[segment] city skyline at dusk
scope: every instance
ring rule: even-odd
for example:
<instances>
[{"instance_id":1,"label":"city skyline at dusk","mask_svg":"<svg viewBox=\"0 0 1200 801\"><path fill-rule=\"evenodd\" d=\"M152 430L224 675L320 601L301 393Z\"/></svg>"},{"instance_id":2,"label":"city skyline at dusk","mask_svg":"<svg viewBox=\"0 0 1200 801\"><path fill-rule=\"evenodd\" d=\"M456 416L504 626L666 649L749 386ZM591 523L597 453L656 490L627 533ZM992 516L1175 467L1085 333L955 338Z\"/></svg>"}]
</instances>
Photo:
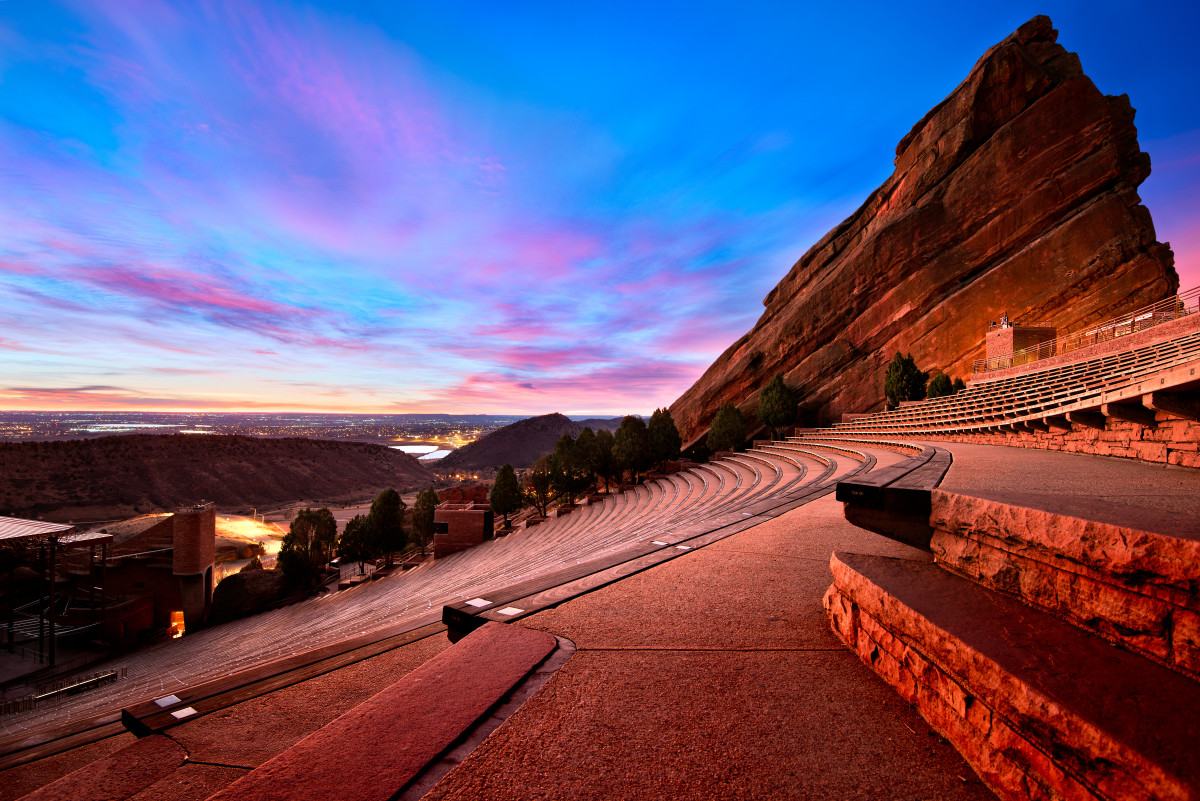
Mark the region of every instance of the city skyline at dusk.
<instances>
[{"instance_id":1,"label":"city skyline at dusk","mask_svg":"<svg viewBox=\"0 0 1200 801\"><path fill-rule=\"evenodd\" d=\"M968 9L944 4L808 9L789 4L560 7L555 4L402 6L388 3L168 2L133 0L101 4L8 0L0 3L0 307L0 409L186 410L607 415L646 412L671 402L760 316L763 298L798 258L890 175L896 142L964 78L981 53L1036 13L1050 14L1062 42L1105 94L1129 94L1152 173L1140 189L1161 241L1170 241L1183 288L1200 284L1200 106L1190 40L1200 13L1185 4L1044 3Z\"/></svg>"}]
</instances>

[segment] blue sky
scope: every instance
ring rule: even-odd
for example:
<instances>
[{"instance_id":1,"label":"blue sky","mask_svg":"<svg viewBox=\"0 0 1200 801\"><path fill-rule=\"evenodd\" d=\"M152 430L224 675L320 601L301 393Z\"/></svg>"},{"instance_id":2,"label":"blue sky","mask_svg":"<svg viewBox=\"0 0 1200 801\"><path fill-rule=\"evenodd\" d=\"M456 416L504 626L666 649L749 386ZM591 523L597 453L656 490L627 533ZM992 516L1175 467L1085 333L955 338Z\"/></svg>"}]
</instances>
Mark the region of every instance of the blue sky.
<instances>
[{"instance_id":1,"label":"blue sky","mask_svg":"<svg viewBox=\"0 0 1200 801\"><path fill-rule=\"evenodd\" d=\"M962 80L982 52L1036 13L1047 13L1100 89L1132 98L1142 146L1155 170L1140 190L1162 239L1172 242L1184 287L1200 283L1196 201L1200 193L1200 71L1194 53L1200 13L1183 3L912 4L636 3L161 2L154 0L71 3L0 0L0 314L0 409L182 409L623 413L669 404L760 315L762 298L804 251L890 174L897 140Z\"/></svg>"}]
</instances>

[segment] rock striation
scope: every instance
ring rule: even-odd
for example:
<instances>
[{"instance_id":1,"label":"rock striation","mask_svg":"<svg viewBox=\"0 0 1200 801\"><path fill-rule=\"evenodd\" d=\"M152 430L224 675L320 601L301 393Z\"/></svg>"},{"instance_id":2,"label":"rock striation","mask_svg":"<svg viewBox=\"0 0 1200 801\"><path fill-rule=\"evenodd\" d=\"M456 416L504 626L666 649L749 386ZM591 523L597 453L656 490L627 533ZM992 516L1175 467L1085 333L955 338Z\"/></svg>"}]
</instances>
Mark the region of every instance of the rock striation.
<instances>
[{"instance_id":1,"label":"rock striation","mask_svg":"<svg viewBox=\"0 0 1200 801\"><path fill-rule=\"evenodd\" d=\"M779 371L799 393L804 422L819 425L883 407L882 379L887 361L897 352L912 352L919 366L969 378L973 360L982 357L987 326L1005 313L1017 321L1052 323L1061 333L1154 302L1179 290L1170 247L1156 241L1152 220L1135 190L1150 172L1149 156L1139 150L1129 97L1103 95L1083 72L1077 56L1060 46L1049 18L1039 15L986 52L959 86L920 120L897 146L894 172L855 212L811 248L764 300L766 310L753 329L728 348L670 408L687 443L702 435L722 402L732 402L753 419L758 391Z\"/></svg>"}]
</instances>

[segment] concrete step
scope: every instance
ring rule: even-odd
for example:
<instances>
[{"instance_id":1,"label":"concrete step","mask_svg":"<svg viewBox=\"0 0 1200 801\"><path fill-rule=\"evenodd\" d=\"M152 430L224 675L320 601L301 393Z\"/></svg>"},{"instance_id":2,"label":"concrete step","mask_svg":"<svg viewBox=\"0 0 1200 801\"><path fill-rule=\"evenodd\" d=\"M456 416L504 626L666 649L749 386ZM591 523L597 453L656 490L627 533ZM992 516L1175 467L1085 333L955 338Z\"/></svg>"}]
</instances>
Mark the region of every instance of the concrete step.
<instances>
[{"instance_id":1,"label":"concrete step","mask_svg":"<svg viewBox=\"0 0 1200 801\"><path fill-rule=\"evenodd\" d=\"M830 559L834 581L824 600L835 634L954 744L988 785L1004 799L1199 799L1200 791L1200 683L999 593L957 576L931 562L837 553Z\"/></svg>"},{"instance_id":2,"label":"concrete step","mask_svg":"<svg viewBox=\"0 0 1200 801\"><path fill-rule=\"evenodd\" d=\"M1048 494L1022 494L1000 491L968 495L936 490L931 493L931 548L938 563L981 584L1009 594L1194 677L1200 677L1200 522L1191 516L1091 499Z\"/></svg>"}]
</instances>

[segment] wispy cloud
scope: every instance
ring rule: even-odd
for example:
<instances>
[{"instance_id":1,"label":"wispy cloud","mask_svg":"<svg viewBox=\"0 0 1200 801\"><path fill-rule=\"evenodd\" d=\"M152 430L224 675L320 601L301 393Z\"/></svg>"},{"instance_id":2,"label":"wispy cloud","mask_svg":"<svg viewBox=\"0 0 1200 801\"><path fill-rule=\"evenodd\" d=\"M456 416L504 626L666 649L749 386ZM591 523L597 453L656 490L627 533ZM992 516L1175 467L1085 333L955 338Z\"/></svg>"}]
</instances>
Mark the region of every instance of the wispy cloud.
<instances>
[{"instance_id":1,"label":"wispy cloud","mask_svg":"<svg viewBox=\"0 0 1200 801\"><path fill-rule=\"evenodd\" d=\"M48 2L4 5L0 31L0 182L0 312L7 320L0 343L0 374L15 388L0 392L0 405L128 408L393 408L436 411L645 411L671 402L761 314L760 300L801 254L890 171L889 150L917 117L948 90L979 52L973 40L938 64L938 82L908 96L883 91L861 109L844 107L847 90L872 91L869 66L844 43L821 55L799 52L779 24L732 30L733 21L697 8L695 29L647 48L643 30L621 24L592 40L564 37L548 21L518 9L484 10L435 37L439 7L398 11L268 0ZM1200 275L1192 198L1199 141L1181 134L1151 148L1156 172L1144 192L1185 273ZM828 94L795 59L813 57L820 65L854 57ZM632 46L620 60L612 57L609 32ZM985 45L1008 31L972 32ZM719 59L695 64L696 47ZM736 44L753 29L753 47Z\"/></svg>"}]
</instances>

